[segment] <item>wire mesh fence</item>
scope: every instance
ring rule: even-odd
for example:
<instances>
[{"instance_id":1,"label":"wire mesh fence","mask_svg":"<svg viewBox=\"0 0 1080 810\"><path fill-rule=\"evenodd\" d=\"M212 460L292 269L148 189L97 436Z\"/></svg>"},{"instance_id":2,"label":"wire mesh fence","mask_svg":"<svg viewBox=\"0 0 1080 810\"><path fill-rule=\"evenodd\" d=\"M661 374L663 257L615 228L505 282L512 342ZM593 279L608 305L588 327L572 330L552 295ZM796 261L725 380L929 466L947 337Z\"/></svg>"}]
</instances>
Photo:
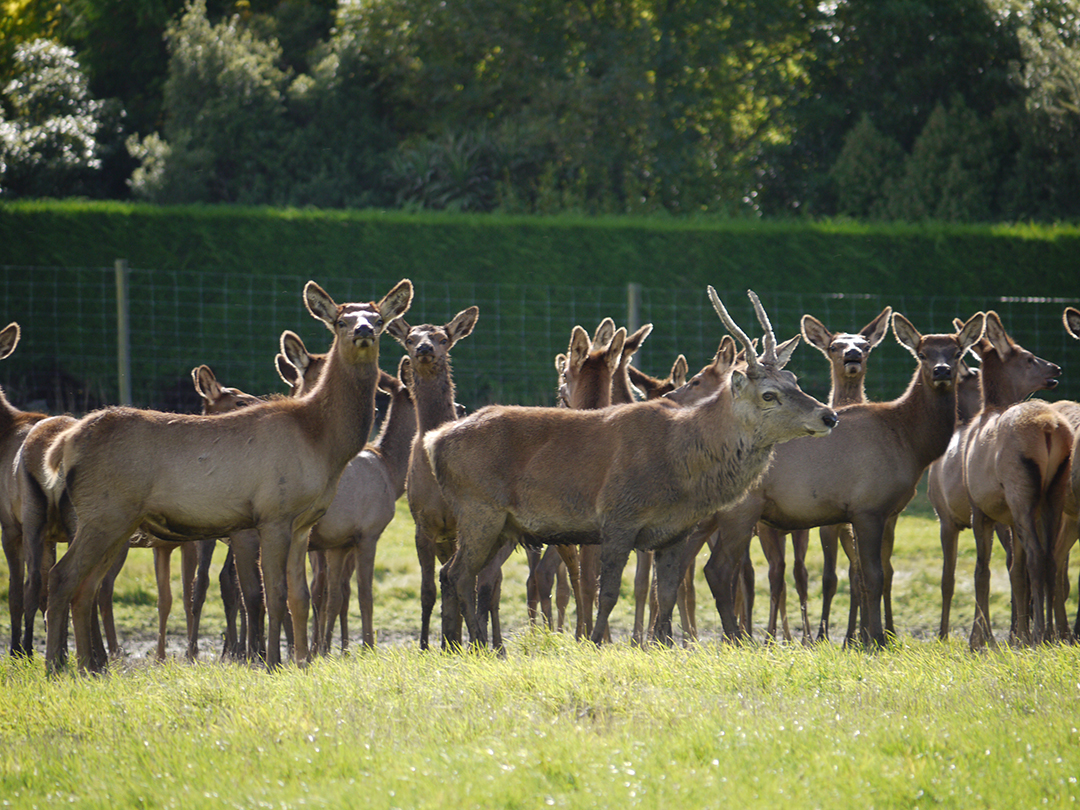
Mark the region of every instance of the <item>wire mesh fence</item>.
<instances>
[{"instance_id":1,"label":"wire mesh fence","mask_svg":"<svg viewBox=\"0 0 1080 810\"><path fill-rule=\"evenodd\" d=\"M282 330L295 330L313 352L326 350L331 336L304 309L301 293L307 278L297 275L209 273L197 268L180 271L133 268L127 271L130 304L131 388L133 405L176 411L194 411L199 404L191 382L191 369L207 363L223 383L254 393L285 392L273 362ZM591 333L602 318L610 316L620 325L629 325L627 287L586 284L562 287L494 281L486 284L418 281L408 323L444 323L470 304L480 307L476 331L453 349L453 362L458 401L472 409L491 402L553 405L556 383L554 356L566 349L572 327L580 323ZM20 322L24 337L14 354L0 365L0 379L10 400L20 408L79 413L119 401L116 268L112 267L0 267L0 290L6 305L0 319ZM779 340L797 334L802 314L811 313L833 331L857 331L888 305L908 317L922 333L952 331L952 321L980 310L996 309L1010 334L1023 346L1065 367L1061 385L1048 399L1080 399L1080 345L1065 333L1061 318L1064 305L1080 305L1080 298L963 298L918 295L890 296L830 290L811 295L758 289ZM692 373L712 358L724 330L703 289L642 283L638 319L655 327L637 357L637 366L650 374L665 376L680 352L686 356ZM898 397L909 383L915 360L893 340L887 339L871 358L866 385L869 398L883 400ZM398 279L341 275L315 279L339 302L379 299ZM798 348L790 366L807 391L820 398L828 397L829 367L815 349ZM742 288L717 290L735 319L752 337L762 334L744 291L755 286L749 277ZM388 336L382 342L382 367L393 372L402 351Z\"/></svg>"}]
</instances>

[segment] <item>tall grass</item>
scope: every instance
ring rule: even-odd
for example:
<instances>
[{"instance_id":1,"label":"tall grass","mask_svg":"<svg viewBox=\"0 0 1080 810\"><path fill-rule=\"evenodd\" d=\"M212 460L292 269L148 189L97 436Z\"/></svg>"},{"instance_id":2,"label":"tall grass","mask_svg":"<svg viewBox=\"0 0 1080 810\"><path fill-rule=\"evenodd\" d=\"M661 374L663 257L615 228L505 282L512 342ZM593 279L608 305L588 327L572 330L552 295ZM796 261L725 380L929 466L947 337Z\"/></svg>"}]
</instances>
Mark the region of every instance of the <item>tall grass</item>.
<instances>
[{"instance_id":1,"label":"tall grass","mask_svg":"<svg viewBox=\"0 0 1080 810\"><path fill-rule=\"evenodd\" d=\"M962 540L952 640L930 641L940 607L936 524L923 516L904 516L897 541L895 601L900 641L878 654L842 650L838 644L729 646L715 642L718 622L702 582L699 613L705 641L690 648L636 650L627 643L632 609L629 570L614 624L616 643L598 650L562 635L528 629L523 596L524 562L516 557L507 566L502 611L511 631L505 660L488 654L450 655L416 650L419 583L407 511L399 515L380 543L376 598L379 648L272 672L217 661L214 637L222 627L216 592L210 596L201 664L175 658L156 666L142 656L157 623L144 595L155 592L148 553L134 551L117 587L121 634L132 653L103 677L45 676L42 660L0 659L0 806L28 807L70 802L79 806L396 807L797 807L1068 807L1080 800L1080 648L1061 646L971 654L964 641L971 617L970 534ZM1003 629L1008 617L1007 579L997 569L993 586L995 627ZM758 627L767 603L762 560L758 555ZM833 639L841 637L847 606L842 587ZM820 554L811 552L812 581L819 582ZM171 622L180 636L182 616Z\"/></svg>"}]
</instances>

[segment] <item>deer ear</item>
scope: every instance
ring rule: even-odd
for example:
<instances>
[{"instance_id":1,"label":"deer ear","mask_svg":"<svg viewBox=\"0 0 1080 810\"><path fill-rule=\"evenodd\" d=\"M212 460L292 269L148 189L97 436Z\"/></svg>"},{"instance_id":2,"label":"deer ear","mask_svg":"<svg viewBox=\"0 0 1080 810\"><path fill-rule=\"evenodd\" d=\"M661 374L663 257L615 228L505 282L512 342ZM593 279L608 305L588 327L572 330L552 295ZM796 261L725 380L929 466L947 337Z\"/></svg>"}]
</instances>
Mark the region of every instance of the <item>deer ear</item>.
<instances>
[{"instance_id":1,"label":"deer ear","mask_svg":"<svg viewBox=\"0 0 1080 810\"><path fill-rule=\"evenodd\" d=\"M312 316L321 321L332 331L338 315L339 307L327 293L315 281L308 281L304 288L304 300L307 307Z\"/></svg>"},{"instance_id":2,"label":"deer ear","mask_svg":"<svg viewBox=\"0 0 1080 810\"><path fill-rule=\"evenodd\" d=\"M634 332L626 337L623 350L624 355L628 361L640 348L644 341L649 336L654 326L650 323L644 325Z\"/></svg>"},{"instance_id":3,"label":"deer ear","mask_svg":"<svg viewBox=\"0 0 1080 810\"><path fill-rule=\"evenodd\" d=\"M861 330L859 334L866 338L872 348L877 346L881 342L888 330L890 317L892 313L891 306L886 306L878 316Z\"/></svg>"},{"instance_id":4,"label":"deer ear","mask_svg":"<svg viewBox=\"0 0 1080 810\"><path fill-rule=\"evenodd\" d=\"M21 332L18 323L12 322L0 332L0 360L8 357L15 349L19 341Z\"/></svg>"},{"instance_id":5,"label":"deer ear","mask_svg":"<svg viewBox=\"0 0 1080 810\"><path fill-rule=\"evenodd\" d=\"M736 370L731 373L730 380L730 385L733 397L739 397L749 384L749 378L743 373Z\"/></svg>"},{"instance_id":6,"label":"deer ear","mask_svg":"<svg viewBox=\"0 0 1080 810\"><path fill-rule=\"evenodd\" d=\"M823 353L827 351L833 336L820 320L808 314L803 314L801 321L801 334L808 343L816 348Z\"/></svg>"},{"instance_id":7,"label":"deer ear","mask_svg":"<svg viewBox=\"0 0 1080 810\"><path fill-rule=\"evenodd\" d=\"M790 360L801 339L801 335L795 335L795 336L777 346L777 356L776 369L783 369Z\"/></svg>"},{"instance_id":8,"label":"deer ear","mask_svg":"<svg viewBox=\"0 0 1080 810\"><path fill-rule=\"evenodd\" d=\"M615 327L613 319L606 317L598 325L591 342L591 349L595 350L610 343L615 334Z\"/></svg>"},{"instance_id":9,"label":"deer ear","mask_svg":"<svg viewBox=\"0 0 1080 810\"><path fill-rule=\"evenodd\" d=\"M301 338L295 333L290 330L284 330L280 338L280 350L285 359L299 371L305 370L310 363L311 356Z\"/></svg>"},{"instance_id":10,"label":"deer ear","mask_svg":"<svg viewBox=\"0 0 1080 810\"><path fill-rule=\"evenodd\" d=\"M626 351L626 328L620 327L615 333L606 351L605 359L610 373L614 373L616 369L622 361ZM632 352L626 357L632 356Z\"/></svg>"},{"instance_id":11,"label":"deer ear","mask_svg":"<svg viewBox=\"0 0 1080 810\"><path fill-rule=\"evenodd\" d=\"M1063 323L1068 333L1075 338L1080 339L1080 310L1073 307L1067 307L1063 312Z\"/></svg>"},{"instance_id":12,"label":"deer ear","mask_svg":"<svg viewBox=\"0 0 1080 810\"><path fill-rule=\"evenodd\" d=\"M403 346L405 346L409 332L411 331L411 326L400 316L388 324L386 328L387 333Z\"/></svg>"},{"instance_id":13,"label":"deer ear","mask_svg":"<svg viewBox=\"0 0 1080 810\"><path fill-rule=\"evenodd\" d=\"M958 334L958 339L962 351L965 351L980 340L983 336L985 328L986 320L984 313L978 312L968 320Z\"/></svg>"},{"instance_id":14,"label":"deer ear","mask_svg":"<svg viewBox=\"0 0 1080 810\"><path fill-rule=\"evenodd\" d=\"M734 366L737 357L735 340L729 335L725 335L721 340L716 354L713 361L713 365L717 366L719 369L726 370Z\"/></svg>"},{"instance_id":15,"label":"deer ear","mask_svg":"<svg viewBox=\"0 0 1080 810\"><path fill-rule=\"evenodd\" d=\"M590 341L587 332L579 325L573 327L570 344L568 348L568 357L567 368L580 368L587 359L590 352Z\"/></svg>"},{"instance_id":16,"label":"deer ear","mask_svg":"<svg viewBox=\"0 0 1080 810\"><path fill-rule=\"evenodd\" d=\"M413 296L413 288L410 280L404 278L389 292L384 297L376 306L384 320L388 323L401 316L409 309Z\"/></svg>"},{"instance_id":17,"label":"deer ear","mask_svg":"<svg viewBox=\"0 0 1080 810\"><path fill-rule=\"evenodd\" d=\"M994 310L985 314L983 337L991 344L1000 358L1005 359L1012 351L1012 343L1002 324L998 315Z\"/></svg>"},{"instance_id":18,"label":"deer ear","mask_svg":"<svg viewBox=\"0 0 1080 810\"><path fill-rule=\"evenodd\" d=\"M457 314L447 326L446 329L452 345L472 333L478 318L479 310L477 306L471 306Z\"/></svg>"},{"instance_id":19,"label":"deer ear","mask_svg":"<svg viewBox=\"0 0 1080 810\"><path fill-rule=\"evenodd\" d=\"M296 367L282 354L277 354L275 358L275 365L281 379L287 384L291 386L295 386L301 374Z\"/></svg>"},{"instance_id":20,"label":"deer ear","mask_svg":"<svg viewBox=\"0 0 1080 810\"><path fill-rule=\"evenodd\" d=\"M922 336L906 317L899 313L894 313L892 320L894 334L898 342L906 348L910 352L917 357L918 345L922 338Z\"/></svg>"},{"instance_id":21,"label":"deer ear","mask_svg":"<svg viewBox=\"0 0 1080 810\"><path fill-rule=\"evenodd\" d=\"M192 375L194 387L197 393L205 400L212 402L221 396L222 388L211 369L205 365L200 365L192 370Z\"/></svg>"},{"instance_id":22,"label":"deer ear","mask_svg":"<svg viewBox=\"0 0 1080 810\"><path fill-rule=\"evenodd\" d=\"M411 389L412 379L411 363L410 359L407 355L402 357L398 369L398 377L401 382L407 389Z\"/></svg>"},{"instance_id":23,"label":"deer ear","mask_svg":"<svg viewBox=\"0 0 1080 810\"><path fill-rule=\"evenodd\" d=\"M566 369L566 365L568 361L567 354L560 353L556 355L554 363L555 369L560 376L564 374Z\"/></svg>"},{"instance_id":24,"label":"deer ear","mask_svg":"<svg viewBox=\"0 0 1080 810\"><path fill-rule=\"evenodd\" d=\"M673 386L677 388L685 384L688 370L688 362L684 355L680 354L677 358L671 370L671 377Z\"/></svg>"}]
</instances>

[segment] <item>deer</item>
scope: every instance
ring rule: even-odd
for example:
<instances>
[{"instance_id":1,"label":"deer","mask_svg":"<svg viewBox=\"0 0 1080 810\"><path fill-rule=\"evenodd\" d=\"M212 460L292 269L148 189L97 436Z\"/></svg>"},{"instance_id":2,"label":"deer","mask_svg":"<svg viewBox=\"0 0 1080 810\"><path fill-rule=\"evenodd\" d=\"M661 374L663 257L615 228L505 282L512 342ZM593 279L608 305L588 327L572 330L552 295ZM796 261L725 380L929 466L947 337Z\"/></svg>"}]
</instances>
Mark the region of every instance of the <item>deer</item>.
<instances>
[{"instance_id":1,"label":"deer","mask_svg":"<svg viewBox=\"0 0 1080 810\"><path fill-rule=\"evenodd\" d=\"M605 318L599 324L591 340L584 328L579 325L573 328L567 354L557 356L555 365L559 376L562 401L566 407L583 411L611 406L615 378L623 365L627 347L626 328L616 329L612 318ZM579 639L591 633L593 609L596 601L598 573L596 556L589 545L556 544L549 546L558 559L549 559L547 569L541 568L545 555L540 552L542 542L529 538L524 544L529 561L529 576L528 589L531 612L538 601L548 626L552 626L550 602L551 585L558 567L565 566L569 572L570 588L576 599L577 616L576 635ZM640 335L631 351L635 351L644 337Z\"/></svg>"},{"instance_id":2,"label":"deer","mask_svg":"<svg viewBox=\"0 0 1080 810\"><path fill-rule=\"evenodd\" d=\"M1072 401L1061 401L1054 405L1068 420L1076 436L1071 457L1070 485L1066 494L1063 525L1056 544L1054 556L1058 577L1058 584L1055 596L1055 611L1059 637L1065 640L1069 635L1065 604L1069 589L1068 574L1068 559L1072 546L1077 542L1078 534L1077 526L1080 521L1080 465L1077 461L1080 455L1080 404ZM1063 310L1062 319L1065 330L1071 337L1080 340L1080 310L1074 307L1067 307ZM1072 632L1073 639L1080 638L1080 607L1078 607L1077 616Z\"/></svg>"},{"instance_id":3,"label":"deer","mask_svg":"<svg viewBox=\"0 0 1080 810\"><path fill-rule=\"evenodd\" d=\"M829 362L831 382L829 405L834 408L865 402L865 378L869 355L881 342L887 333L893 310L887 305L880 313L856 333L832 332L820 320L806 313L801 320L801 334L805 342L819 350ZM784 568L785 546L784 533L765 524L759 524L756 530L765 556L769 565L770 607L767 631L768 638L776 638L778 615L783 615L783 633L786 641L791 641L791 634L786 621ZM818 639L827 639L829 607L838 585L835 570L838 540L843 539L845 548L852 556L854 547L850 525L823 527L819 530L825 559L823 578L823 608ZM808 610L808 575L805 560L809 539L808 530L791 531L794 560L793 573L800 604L803 643L808 643L811 637ZM886 529L890 534L895 530L894 517ZM852 606L857 605L857 600L852 598Z\"/></svg>"},{"instance_id":4,"label":"deer","mask_svg":"<svg viewBox=\"0 0 1080 810\"><path fill-rule=\"evenodd\" d=\"M25 613L24 600L25 586L28 576L32 575L32 568L24 571L25 556L23 533L14 499L14 479L11 473L16 455L26 436L34 425L47 418L47 414L20 410L12 405L0 389L0 470L4 471L0 476L0 538L9 568L9 613L11 620L11 634L10 653L14 655L32 655L32 646L26 643L20 633L25 618L32 630L34 613ZM19 342L21 335L19 323L13 322L0 331L0 360L5 359L13 353Z\"/></svg>"},{"instance_id":5,"label":"deer","mask_svg":"<svg viewBox=\"0 0 1080 810\"><path fill-rule=\"evenodd\" d=\"M474 647L487 644L486 629L477 620L475 584L479 572L523 535L539 537L549 543L598 542L602 549L599 609L590 639L597 645L604 640L626 562L634 549L653 550L658 586L657 640L672 644L671 617L684 568L683 545L690 528L718 508L739 499L768 466L775 445L799 436L827 436L837 423L836 413L801 390L793 374L776 368L776 340L760 299L748 292L765 335L765 353L748 352L746 372L734 370L735 342L728 338L721 348L729 372L727 385L696 405L681 407L662 399L597 410L582 410L494 405L426 434L422 444L435 477L457 520L458 551L442 572L443 622L462 611ZM707 293L723 324L748 348L751 341L732 319L711 285Z\"/></svg>"},{"instance_id":6,"label":"deer","mask_svg":"<svg viewBox=\"0 0 1080 810\"><path fill-rule=\"evenodd\" d=\"M352 459L341 474L334 499L323 516L311 529L307 548L325 552L326 566L325 604L317 612L319 627L316 636L320 653L329 654L334 618L343 614L341 602L351 566L356 570L358 598L362 621L362 645L367 648L374 648L373 601L374 562L377 542L394 516L396 502L404 493L411 447L417 428L415 408L409 389L410 359L404 356L399 363L398 376L382 383L392 398L378 436ZM348 650L348 633L344 625L341 635L341 652Z\"/></svg>"},{"instance_id":7,"label":"deer","mask_svg":"<svg viewBox=\"0 0 1080 810\"><path fill-rule=\"evenodd\" d=\"M951 605L955 587L955 571L960 530L972 528L972 510L964 472L964 451L974 421L984 406L981 371L969 368L965 363L958 381L957 428L945 453L931 465L928 475L928 495L939 521L943 560L941 589L942 595L942 609L938 635L943 640L949 637ZM982 359L992 352L995 356L994 372L1008 383L991 383L1000 398L999 406L1011 405L1056 382L1053 378L1061 369L1014 344L1007 356L999 356L986 335L972 350ZM1008 526L997 524L993 528L1011 557L1011 536ZM987 330L999 330L1001 321L995 314L987 313Z\"/></svg>"},{"instance_id":8,"label":"deer","mask_svg":"<svg viewBox=\"0 0 1080 810\"><path fill-rule=\"evenodd\" d=\"M303 298L310 315L324 323L334 336L327 363L313 391L298 398L272 400L216 416L167 414L122 407L93 412L59 435L49 449L45 460L55 480L62 480L77 517L77 529L66 553L50 570L46 663L55 670L60 652L59 627L70 605L79 670L97 669L89 659L90 606L102 578L137 526L148 524L158 536L180 539L219 536L250 527L258 531L268 617L267 665L273 670L281 666L280 633L287 602L294 628L294 657L298 665L308 661L307 622L309 593L305 576L306 533L331 503L338 479L347 462L362 448L373 423L379 337L412 303L412 285L406 278L377 302L338 304L313 280L305 285Z\"/></svg>"},{"instance_id":9,"label":"deer","mask_svg":"<svg viewBox=\"0 0 1080 810\"><path fill-rule=\"evenodd\" d=\"M1060 528L1070 473L1070 458L1074 440L1072 427L1059 410L1042 400L1017 401L1030 392L1031 383L1008 373L1012 362L1033 367L1032 375L1046 390L1055 388L1061 368L1031 354L1009 337L995 312L987 313L986 341L975 348L981 357L980 380L982 407L969 429L964 450L964 474L971 507L977 554L975 574L976 611L969 643L973 651L994 643L988 605L990 555L995 521L1012 528L1012 559L1009 571L1013 598L1014 621L1011 635L1020 643L1029 644L1047 641L1052 627L1055 574L1053 546Z\"/></svg>"},{"instance_id":10,"label":"deer","mask_svg":"<svg viewBox=\"0 0 1080 810\"><path fill-rule=\"evenodd\" d=\"M961 357L983 335L984 315L980 312L970 318L957 333L922 335L903 315L893 312L892 327L895 338L919 361L907 390L896 401L854 404L838 409L839 427L820 441L793 440L779 447L767 472L739 503L714 517L711 528L720 532L704 570L729 640L744 637L733 614L734 579L756 526L760 521L785 531L848 523L853 526L861 575L861 642L878 647L887 644L881 609L884 587L884 540L886 524L911 498L915 485L931 462L943 453L954 430L956 401L955 383Z\"/></svg>"},{"instance_id":11,"label":"deer","mask_svg":"<svg viewBox=\"0 0 1080 810\"><path fill-rule=\"evenodd\" d=\"M416 435L411 448L406 484L406 494L415 525L415 541L421 573L421 621L420 648L425 651L429 647L430 619L436 600L435 561L445 564L455 552L457 527L455 517L443 498L441 490L423 456L421 442L425 434L443 424L456 421L457 415L454 403L454 387L449 354L454 345L472 333L479 315L478 307L472 306L458 313L445 325L424 324L412 327L402 319L395 321L388 332L404 348L410 361L411 392L416 412L417 424ZM443 614L443 625L457 626L461 619ZM492 580L485 584L488 599L497 587ZM491 605L493 625L498 628L496 603ZM453 632L448 636L444 630L442 646L453 643Z\"/></svg>"}]
</instances>

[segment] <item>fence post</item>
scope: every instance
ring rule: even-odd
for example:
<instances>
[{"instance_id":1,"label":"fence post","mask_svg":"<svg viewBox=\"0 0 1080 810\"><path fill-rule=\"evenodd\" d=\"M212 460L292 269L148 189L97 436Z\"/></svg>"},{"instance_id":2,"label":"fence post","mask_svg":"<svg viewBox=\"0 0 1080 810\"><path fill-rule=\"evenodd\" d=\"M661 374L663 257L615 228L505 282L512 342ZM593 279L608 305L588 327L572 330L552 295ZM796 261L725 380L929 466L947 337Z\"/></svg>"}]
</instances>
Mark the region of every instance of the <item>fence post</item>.
<instances>
[{"instance_id":1,"label":"fence post","mask_svg":"<svg viewBox=\"0 0 1080 810\"><path fill-rule=\"evenodd\" d=\"M128 283L128 262L123 259L117 259L115 265L117 320L118 373L118 382L119 404L128 406L132 404L129 306Z\"/></svg>"},{"instance_id":2,"label":"fence post","mask_svg":"<svg viewBox=\"0 0 1080 810\"><path fill-rule=\"evenodd\" d=\"M633 334L641 325L641 303L642 287L640 283L630 282L627 286L627 334ZM631 364L637 366L638 359L636 352L631 359Z\"/></svg>"}]
</instances>

